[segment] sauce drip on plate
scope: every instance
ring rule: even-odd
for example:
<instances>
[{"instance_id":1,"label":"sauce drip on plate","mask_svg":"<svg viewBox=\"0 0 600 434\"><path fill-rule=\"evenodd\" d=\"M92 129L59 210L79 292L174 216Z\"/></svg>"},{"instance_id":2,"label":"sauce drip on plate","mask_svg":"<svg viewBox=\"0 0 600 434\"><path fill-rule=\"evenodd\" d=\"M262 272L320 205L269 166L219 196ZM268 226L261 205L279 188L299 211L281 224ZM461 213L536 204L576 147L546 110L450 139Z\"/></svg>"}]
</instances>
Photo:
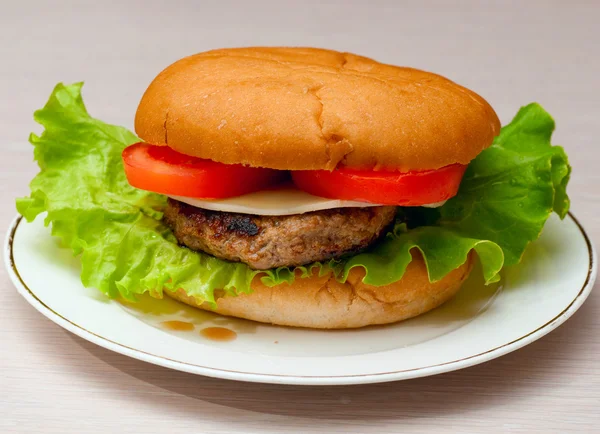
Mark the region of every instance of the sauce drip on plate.
<instances>
[{"instance_id":1,"label":"sauce drip on plate","mask_svg":"<svg viewBox=\"0 0 600 434\"><path fill-rule=\"evenodd\" d=\"M234 331L227 328L221 327L209 327L201 330L200 335L210 340L215 341L226 342L235 340L237 337L237 333Z\"/></svg>"},{"instance_id":2,"label":"sauce drip on plate","mask_svg":"<svg viewBox=\"0 0 600 434\"><path fill-rule=\"evenodd\" d=\"M163 327L170 330L177 331L190 331L194 330L195 327L193 323L182 321L173 320L169 321L164 321L160 323L162 327Z\"/></svg>"}]
</instances>

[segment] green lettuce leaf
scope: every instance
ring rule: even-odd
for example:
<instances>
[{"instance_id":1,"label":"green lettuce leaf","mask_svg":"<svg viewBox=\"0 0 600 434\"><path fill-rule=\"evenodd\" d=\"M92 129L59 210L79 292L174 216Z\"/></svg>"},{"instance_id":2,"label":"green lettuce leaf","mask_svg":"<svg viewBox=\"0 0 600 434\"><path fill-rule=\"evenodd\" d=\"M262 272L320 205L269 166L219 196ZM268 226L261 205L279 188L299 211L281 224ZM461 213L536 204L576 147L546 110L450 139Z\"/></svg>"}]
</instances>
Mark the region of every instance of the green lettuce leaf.
<instances>
[{"instance_id":1,"label":"green lettuce leaf","mask_svg":"<svg viewBox=\"0 0 600 434\"><path fill-rule=\"evenodd\" d=\"M89 116L81 98L81 83L68 86L58 84L44 108L35 112L34 117L45 129L41 136L31 135L29 140L34 146L34 154L41 171L30 184L31 196L17 200L17 209L29 222L42 212L46 212L45 225L52 224L52 235L58 237L77 254L81 254L82 271L81 278L84 285L97 288L109 296L135 300L135 295L147 292L160 297L164 288L172 289L184 288L189 295L214 303L214 291L220 288L231 294L250 291L250 282L256 273L243 264L227 262L179 247L168 229L160 221L166 197L133 188L127 183L120 154L124 148L139 140L134 134L123 128L106 124Z\"/></svg>"},{"instance_id":2,"label":"green lettuce leaf","mask_svg":"<svg viewBox=\"0 0 600 434\"><path fill-rule=\"evenodd\" d=\"M547 219L554 210L563 219L569 208L569 200L566 191L571 169L563 148L551 145L550 138L555 126L552 117L538 104L533 103L521 109L511 123L503 128L491 147L483 151L468 167L457 195L438 209L400 209L400 215L410 221L415 219L422 224L408 231L402 222L382 241L365 253L354 256L342 264L341 280L345 280L352 267L363 267L366 272L364 282L378 287L400 280L412 258L411 249L420 250L427 265L430 281L437 281L465 262L470 251L475 250L479 257L486 283L497 282L502 266L518 264L528 244L538 238Z\"/></svg>"},{"instance_id":3,"label":"green lettuce leaf","mask_svg":"<svg viewBox=\"0 0 600 434\"><path fill-rule=\"evenodd\" d=\"M36 111L34 117L45 129L41 136L31 135L35 158L41 170L31 183L31 196L17 199L17 210L29 221L46 212L45 225L52 225L52 233L81 258L82 267L81 278L84 285L97 288L109 296L135 300L136 295L147 292L161 298L163 289L181 288L199 300L214 303L216 290L224 290L228 296L251 292L250 282L259 273L243 264L225 261L180 247L167 227L160 222L166 197L133 188L126 182L120 152L139 139L125 128L106 124L89 116L81 97L81 83L67 86L58 84L43 109ZM563 218L569 206L566 190L570 169L564 150L549 143L554 125L551 117L537 104L522 108L510 125L506 126L490 148L481 153L469 166L457 196L438 210L400 208L398 223L392 232L368 251L347 259L292 269L284 267L268 271L261 276L264 284L277 285L311 275L315 270L322 274L332 271L341 282L345 280L351 268L359 266L366 269L365 283L380 286L399 280L412 258L411 249L420 249L427 264L430 280L437 280L464 263L470 251L475 249L480 259L486 281L495 281L503 265L518 263L528 243L536 239L549 215L554 210Z\"/></svg>"}]
</instances>

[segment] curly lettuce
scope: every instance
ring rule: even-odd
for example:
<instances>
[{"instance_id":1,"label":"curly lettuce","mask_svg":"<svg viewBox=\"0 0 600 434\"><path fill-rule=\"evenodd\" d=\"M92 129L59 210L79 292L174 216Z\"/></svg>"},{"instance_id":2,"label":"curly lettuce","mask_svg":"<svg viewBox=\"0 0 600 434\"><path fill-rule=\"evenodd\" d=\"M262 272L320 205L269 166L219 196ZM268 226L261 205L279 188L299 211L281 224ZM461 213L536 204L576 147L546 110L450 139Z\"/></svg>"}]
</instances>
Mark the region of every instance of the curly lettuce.
<instances>
[{"instance_id":1,"label":"curly lettuce","mask_svg":"<svg viewBox=\"0 0 600 434\"><path fill-rule=\"evenodd\" d=\"M532 103L522 108L510 124L504 127L491 146L479 154L469 165L460 186L458 194L438 209L407 210L409 214L419 214L418 219L430 223L410 230L398 229L382 243L367 253L355 256L345 264L344 277L353 266L364 266L367 272L365 282L375 285L387 284L399 280L411 260L410 249L420 249L426 262L430 280L435 282L464 263L470 251L475 250L479 257L486 283L497 281L502 266L518 264L528 244L538 238L547 219L554 210L562 220L568 212L569 204L566 188L571 172L567 157L562 147L551 145L550 139L555 126L553 119L539 104Z\"/></svg>"},{"instance_id":2,"label":"curly lettuce","mask_svg":"<svg viewBox=\"0 0 600 434\"><path fill-rule=\"evenodd\" d=\"M532 104L522 108L512 122L503 128L491 147L485 150L469 165L457 196L436 210L400 208L398 222L393 231L368 251L346 259L292 269L284 267L264 272L253 270L244 264L225 261L178 246L171 232L161 221L166 197L133 188L126 181L121 158L122 150L139 139L125 128L107 124L89 116L81 96L81 83L70 85L57 84L45 107L35 112L34 119L45 128L42 134L29 136L40 171L30 184L31 193L28 197L17 199L17 210L28 222L45 212L45 225L51 225L52 233L82 259L81 281L87 287L95 287L110 297L135 300L137 295L147 293L160 298L164 289L172 290L181 288L199 300L215 304L215 290L223 290L228 296L251 292L250 283L260 273L264 284L275 285L308 276L316 269L322 274L332 271L343 282L353 267L363 267L366 272L364 282L376 286L385 285L401 279L412 258L411 250L420 250L427 265L430 281L436 281L465 262L470 251L477 251L486 282L497 281L501 267L518 263L527 245L538 238L545 222L553 211L563 218L570 207L566 187L571 172L564 149L549 143L555 123L540 105Z\"/></svg>"}]
</instances>

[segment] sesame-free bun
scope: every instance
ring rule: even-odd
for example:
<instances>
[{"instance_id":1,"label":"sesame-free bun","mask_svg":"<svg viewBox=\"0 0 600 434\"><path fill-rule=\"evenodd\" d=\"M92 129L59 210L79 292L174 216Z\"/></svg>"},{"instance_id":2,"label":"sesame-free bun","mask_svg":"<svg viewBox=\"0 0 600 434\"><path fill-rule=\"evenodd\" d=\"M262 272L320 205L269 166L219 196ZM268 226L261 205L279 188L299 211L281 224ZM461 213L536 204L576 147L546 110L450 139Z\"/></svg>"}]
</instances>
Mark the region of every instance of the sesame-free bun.
<instances>
[{"instance_id":1,"label":"sesame-free bun","mask_svg":"<svg viewBox=\"0 0 600 434\"><path fill-rule=\"evenodd\" d=\"M408 266L402 279L391 284L379 287L371 286L363 283L364 269L360 267L351 269L347 281L341 284L330 274L320 277L316 274L307 278L296 278L292 284L285 283L272 287L266 286L260 282L260 276L256 276L252 283L253 293L236 296L226 296L218 298L216 312L225 315L243 318L270 324L323 329L341 329L396 322L422 314L440 305L455 295L470 273L473 263L472 253L464 264L451 272L439 281L433 283L429 282L425 264L420 254L413 252L413 260ZM199 303L180 289L175 292L164 291L168 295L189 305L207 310L212 310L208 304Z\"/></svg>"},{"instance_id":2,"label":"sesame-free bun","mask_svg":"<svg viewBox=\"0 0 600 434\"><path fill-rule=\"evenodd\" d=\"M455 163L466 164L491 143L501 128L496 113L485 100L473 92L441 76L415 69L384 64L353 54L313 48L262 47L213 50L183 58L162 71L149 86L140 103L135 120L135 130L144 141L157 145L167 145L179 152L228 164L240 163L252 166L291 170L333 169L338 166L369 169L418 170L434 169Z\"/></svg>"}]
</instances>

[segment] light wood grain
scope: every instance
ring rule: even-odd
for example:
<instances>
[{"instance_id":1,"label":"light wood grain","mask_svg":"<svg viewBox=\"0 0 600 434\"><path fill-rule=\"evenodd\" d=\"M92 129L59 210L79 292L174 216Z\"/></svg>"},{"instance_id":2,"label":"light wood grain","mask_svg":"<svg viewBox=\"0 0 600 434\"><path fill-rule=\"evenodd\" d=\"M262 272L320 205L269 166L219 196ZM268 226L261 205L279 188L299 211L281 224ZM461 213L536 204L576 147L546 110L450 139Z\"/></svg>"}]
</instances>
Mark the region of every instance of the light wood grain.
<instances>
[{"instance_id":1,"label":"light wood grain","mask_svg":"<svg viewBox=\"0 0 600 434\"><path fill-rule=\"evenodd\" d=\"M488 99L505 123L525 102L540 101L556 118L558 127L554 139L568 150L574 169L570 190L574 212L595 240L600 236L600 150L598 132L600 113L599 3L595 2L459 2L410 3L387 1L296 2L256 1L251 2L111 1L89 2L2 2L0 13L0 136L0 227L6 228L15 213L13 198L27 193L27 183L36 171L30 148L24 143L29 132L36 129L30 113L42 105L56 82L86 80L85 99L92 114L108 121L130 126L140 94L158 71L181 56L216 47L247 45L313 45L357 52L388 62L419 67L441 73L473 89ZM218 380L167 370L115 354L73 336L39 315L17 294L2 269L0 279L0 433L104 433L123 432L138 433L371 432L383 433L508 432L600 432L600 294L597 288L575 316L556 331L528 347L486 364L439 376L396 383L346 387L301 387L262 385Z\"/></svg>"}]
</instances>

